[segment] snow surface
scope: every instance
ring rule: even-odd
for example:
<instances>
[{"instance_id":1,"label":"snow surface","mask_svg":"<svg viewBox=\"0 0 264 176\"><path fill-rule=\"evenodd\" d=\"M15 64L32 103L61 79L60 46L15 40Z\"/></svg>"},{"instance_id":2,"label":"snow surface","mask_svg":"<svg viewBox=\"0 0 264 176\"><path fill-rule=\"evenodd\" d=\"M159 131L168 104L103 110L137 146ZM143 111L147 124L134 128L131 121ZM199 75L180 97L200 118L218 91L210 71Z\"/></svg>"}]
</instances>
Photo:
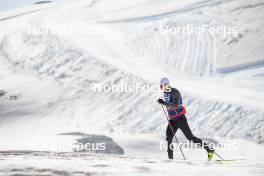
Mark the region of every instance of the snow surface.
<instances>
[{"instance_id":1,"label":"snow surface","mask_svg":"<svg viewBox=\"0 0 264 176\"><path fill-rule=\"evenodd\" d=\"M97 155L71 156L69 160L59 157L57 161L44 156L40 162L24 153L15 157L11 154L1 154L1 174L14 174L12 169L19 168L18 172L27 172L32 175L45 169L48 174L77 175L77 170L82 170L81 175L97 173L102 175L121 174L125 171L135 175L143 173L157 175L166 172L166 175L173 174L174 168L188 175L209 173L219 175L230 172L234 175L262 175L263 171L264 115L263 19L263 2L259 0L246 1L232 0L221 1L217 0L204 1L196 0L181 1L147 0L126 1L116 0L99 1L93 0L82 0L78 1L68 1L58 4L44 4L25 7L0 13L0 90L6 93L0 97L0 151L12 150L17 151L25 150L34 151L39 150L50 151L48 144L67 144L66 148L52 149L58 152L71 152L71 146L78 136L62 136L58 134L76 132L109 136L123 148L126 156ZM241 158L246 159L226 165L197 161L206 156L204 151L186 150L189 161L170 162L165 160L167 152L159 150L159 141L164 138L166 123L160 107L155 101L161 96L160 92L130 92L126 93L94 92L94 86L99 83L104 84L111 82L118 84L125 82L131 84L158 85L160 77L169 77L173 86L181 91L188 109L187 118L195 135L231 144L238 143L239 151L218 150L227 159ZM177 35L161 34L158 28L162 25L178 26L183 24L222 26L236 26L242 29L238 35L214 36L207 34ZM33 26L57 29L76 27L91 29L91 33L71 32L43 35L36 35L28 31ZM30 146L29 141L48 146ZM92 160L88 168L86 160ZM120 162L127 170L119 167ZM26 161L19 165L20 160ZM170 166L165 172L165 166ZM102 166L95 166L105 162ZM178 137L183 138L180 132Z\"/></svg>"}]
</instances>

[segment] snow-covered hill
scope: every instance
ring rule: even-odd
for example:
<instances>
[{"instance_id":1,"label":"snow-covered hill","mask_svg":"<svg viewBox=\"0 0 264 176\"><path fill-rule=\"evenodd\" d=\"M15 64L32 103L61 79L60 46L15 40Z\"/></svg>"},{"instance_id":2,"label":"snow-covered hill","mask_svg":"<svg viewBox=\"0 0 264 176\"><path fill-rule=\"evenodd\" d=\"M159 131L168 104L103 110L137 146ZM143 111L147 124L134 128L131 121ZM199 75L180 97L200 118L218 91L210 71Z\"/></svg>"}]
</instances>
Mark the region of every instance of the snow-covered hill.
<instances>
[{"instance_id":1,"label":"snow-covered hill","mask_svg":"<svg viewBox=\"0 0 264 176\"><path fill-rule=\"evenodd\" d=\"M5 142L0 144L0 150L20 149L27 149L26 140L32 140L50 142L57 139L57 134L75 132L113 136L120 133L131 134L153 133L164 137L166 125L160 106L155 102L161 95L159 91L119 92L96 92L94 87L99 84L105 85L110 83L119 84L126 83L130 85L158 86L160 78L165 76L170 78L172 85L181 91L188 109L188 118L194 133L200 136L221 140L232 139L236 140L241 139L263 144L264 140L264 109L263 24L263 2L259 0L246 1L232 0L221 1L217 0L202 1L198 0L178 1L151 0L132 1L110 0L104 1L88 0L68 1L58 4L43 4L25 7L8 12L0 13L0 90L5 93L0 94L0 140ZM215 29L223 27L235 27L239 32L226 35L214 35L206 33L192 34L184 34L162 33L163 27L182 27L190 24L194 28L206 25Z\"/></svg>"},{"instance_id":2,"label":"snow-covered hill","mask_svg":"<svg viewBox=\"0 0 264 176\"><path fill-rule=\"evenodd\" d=\"M105 129L105 125L112 130L147 132L155 131L160 133L161 129L160 124L164 122L161 118L160 108L155 102L160 92L120 93L96 93L92 91L93 83L99 83L128 81L132 84L139 82L147 85L156 84L161 76L167 76L171 78L174 85L181 90L186 98L185 102L188 106L190 121L196 132L205 135L209 135L244 138L263 143L263 79L255 76L262 74L262 67L256 69L260 71L246 79L242 77L236 80L226 75L215 76L211 75L200 77L195 74L216 73L216 64L219 54L213 53L216 49L211 39L216 40L207 34L202 36L194 35L183 35L175 36L160 34L156 29L161 25L187 23L193 24L194 20L190 18L199 12L201 13L195 21L201 23L210 23L210 18L215 19L213 15L205 18L202 12L206 13L210 11L226 9L230 2L220 3L212 1L208 2L196 3L197 8L190 7L185 4L179 4L180 13L163 14L170 6L172 2L162 3L162 8L157 12L150 10L145 13L134 15L135 8L148 7L147 2L127 4L129 10L124 10L122 5L114 6L118 1L107 2L81 1L77 3L68 2L60 6L52 6L26 15L20 10L13 12L16 18L2 20L1 25L1 62L2 72L6 69L8 73L1 73L2 90L16 89L17 93L21 94L20 102L25 98L27 93L34 89L35 85L29 82L30 89L19 86L24 80L8 85L5 80L19 79L23 73L36 78L46 85L44 80L48 79L51 86L56 85L62 92L53 94L53 89L43 90L43 94L51 94L53 98L52 102L48 102L50 107L54 108L48 116L54 116L55 112L64 113L63 117L58 116L58 123L68 123L67 117L86 126L77 130L86 130L90 125L95 130ZM82 27L105 30L95 35L91 35L80 33L66 33L55 35L38 35L30 33L29 26L48 27ZM4 119L15 116L20 116L20 113L7 114L4 110L0 112L5 115ZM105 116L102 123L96 128L97 116ZM250 13L253 7L244 10L240 8L241 4L237 2L238 9L245 13ZM39 96L36 101L44 103L48 96L44 96L44 100ZM7 111L17 110L17 106L6 107ZM247 63L257 58L253 55L247 59ZM227 44L224 52L233 52ZM118 23L104 23L100 21L118 21ZM245 45L243 52L252 52ZM232 20L223 21L233 26ZM30 11L35 10L33 7L39 10L39 6L33 6ZM260 30L262 25L253 25ZM263 51L256 45L255 50ZM108 106L99 106L102 102ZM255 6L257 10L263 6ZM102 7L109 9L104 12ZM39 113L35 118L40 119ZM120 13L124 19L120 20ZM157 1L157 6L162 2ZM256 24L262 23L256 20ZM21 12L23 16L18 16ZM189 75L190 71L193 75Z\"/></svg>"}]
</instances>

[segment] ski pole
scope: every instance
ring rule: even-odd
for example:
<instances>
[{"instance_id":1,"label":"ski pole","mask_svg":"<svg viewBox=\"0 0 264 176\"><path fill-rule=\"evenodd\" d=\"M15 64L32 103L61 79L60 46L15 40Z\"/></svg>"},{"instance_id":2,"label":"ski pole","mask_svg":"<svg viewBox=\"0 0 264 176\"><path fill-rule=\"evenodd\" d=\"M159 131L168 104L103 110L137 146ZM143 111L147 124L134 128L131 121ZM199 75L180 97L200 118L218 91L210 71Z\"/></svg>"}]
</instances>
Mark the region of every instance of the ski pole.
<instances>
[{"instance_id":1,"label":"ski pole","mask_svg":"<svg viewBox=\"0 0 264 176\"><path fill-rule=\"evenodd\" d=\"M178 145L182 155L183 159L186 160L186 158L184 154L180 145L179 144L178 140L174 131L169 121L169 117L167 115L163 105L161 105L164 113L168 122L169 125L174 136L176 140L177 144Z\"/></svg>"},{"instance_id":2,"label":"ski pole","mask_svg":"<svg viewBox=\"0 0 264 176\"><path fill-rule=\"evenodd\" d=\"M216 155L217 156L222 160L224 160L220 155L215 152L214 152Z\"/></svg>"}]
</instances>

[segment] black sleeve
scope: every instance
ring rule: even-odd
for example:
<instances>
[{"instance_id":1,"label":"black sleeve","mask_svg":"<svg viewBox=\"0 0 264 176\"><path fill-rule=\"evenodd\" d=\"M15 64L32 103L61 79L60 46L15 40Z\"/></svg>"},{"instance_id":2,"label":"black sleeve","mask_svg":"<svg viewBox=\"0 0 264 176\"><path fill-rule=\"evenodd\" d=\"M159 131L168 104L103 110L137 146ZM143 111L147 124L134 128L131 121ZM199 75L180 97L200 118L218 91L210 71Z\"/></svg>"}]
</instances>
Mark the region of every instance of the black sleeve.
<instances>
[{"instance_id":1,"label":"black sleeve","mask_svg":"<svg viewBox=\"0 0 264 176\"><path fill-rule=\"evenodd\" d=\"M181 96L180 92L176 89L173 88L172 90L173 102L174 103L165 103L164 105L167 107L173 108L178 106L179 102L179 99Z\"/></svg>"}]
</instances>

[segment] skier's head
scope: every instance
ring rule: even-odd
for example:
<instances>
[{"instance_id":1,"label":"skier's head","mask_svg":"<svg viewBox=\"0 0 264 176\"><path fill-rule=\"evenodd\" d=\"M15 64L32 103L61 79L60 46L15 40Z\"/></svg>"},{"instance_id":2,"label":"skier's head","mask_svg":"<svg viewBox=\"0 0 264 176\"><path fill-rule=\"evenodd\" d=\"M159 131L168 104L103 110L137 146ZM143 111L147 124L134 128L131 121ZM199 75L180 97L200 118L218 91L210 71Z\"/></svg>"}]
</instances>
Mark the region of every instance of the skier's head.
<instances>
[{"instance_id":1,"label":"skier's head","mask_svg":"<svg viewBox=\"0 0 264 176\"><path fill-rule=\"evenodd\" d=\"M163 90L163 92L169 89L170 89L170 83L168 78L165 77L161 79L160 82L160 88L162 92Z\"/></svg>"}]
</instances>

